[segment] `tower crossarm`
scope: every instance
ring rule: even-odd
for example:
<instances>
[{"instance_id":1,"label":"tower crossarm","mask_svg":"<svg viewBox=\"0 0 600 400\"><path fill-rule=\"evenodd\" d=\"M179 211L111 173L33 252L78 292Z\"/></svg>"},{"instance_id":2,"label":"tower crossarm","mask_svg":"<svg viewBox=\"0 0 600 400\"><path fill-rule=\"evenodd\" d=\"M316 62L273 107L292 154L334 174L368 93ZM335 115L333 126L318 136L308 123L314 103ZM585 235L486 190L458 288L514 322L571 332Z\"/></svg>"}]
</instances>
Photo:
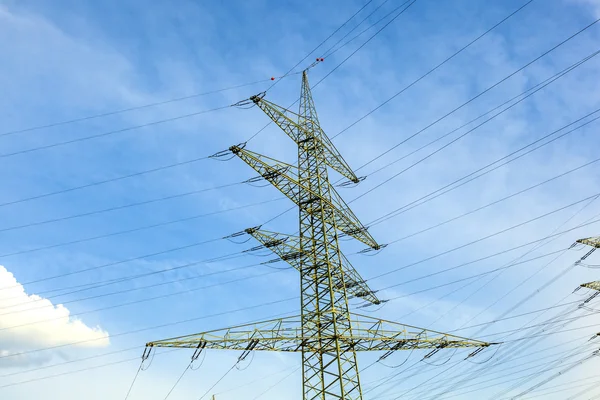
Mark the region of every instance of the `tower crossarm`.
<instances>
[{"instance_id":1,"label":"tower crossarm","mask_svg":"<svg viewBox=\"0 0 600 400\"><path fill-rule=\"evenodd\" d=\"M146 343L146 347L197 348L199 344L205 344L204 348L209 349L247 351L251 344L253 351L282 351L295 352L301 350L302 344L300 317L287 318L271 320L255 324L246 324L224 329L210 331Z\"/></svg>"},{"instance_id":2,"label":"tower crossarm","mask_svg":"<svg viewBox=\"0 0 600 400\"><path fill-rule=\"evenodd\" d=\"M351 313L353 324L353 329L352 333L353 337L351 341L356 351L386 351L426 349L434 350L444 348L482 348L489 347L491 343L466 338L449 334L425 329L358 314Z\"/></svg>"},{"instance_id":3,"label":"tower crossarm","mask_svg":"<svg viewBox=\"0 0 600 400\"><path fill-rule=\"evenodd\" d=\"M582 287L587 288L598 291L600 292L600 281L592 281L594 282L590 282L579 285Z\"/></svg>"},{"instance_id":4,"label":"tower crossarm","mask_svg":"<svg viewBox=\"0 0 600 400\"><path fill-rule=\"evenodd\" d=\"M248 351L271 351L300 352L304 350L327 352L334 350L335 342L333 337L322 336L320 346L315 348L315 338L302 336L300 316L267 321L255 324L247 324L225 329L216 330L146 343L147 347L187 348L195 349L200 346L205 349ZM352 319L355 324L351 336L338 337L338 343L347 351L372 351L435 350L445 348L482 348L489 347L491 343L484 342L373 318L360 315L352 314ZM323 347L323 343L330 344Z\"/></svg>"},{"instance_id":5,"label":"tower crossarm","mask_svg":"<svg viewBox=\"0 0 600 400\"><path fill-rule=\"evenodd\" d=\"M579 239L575 242L582 244L590 246L596 248L600 248L600 237L591 237L589 238Z\"/></svg>"},{"instance_id":6,"label":"tower crossarm","mask_svg":"<svg viewBox=\"0 0 600 400\"><path fill-rule=\"evenodd\" d=\"M268 248L300 272L302 261L306 259L310 255L300 249L300 237L262 230L255 228L250 228L245 231L261 243L264 248ZM342 292L344 288L349 295L365 300L373 304L380 304L381 302L360 275L351 264L347 258L341 254L341 262L342 276L336 274L333 285L335 291ZM325 262L326 260L319 259L320 262Z\"/></svg>"},{"instance_id":7,"label":"tower crossarm","mask_svg":"<svg viewBox=\"0 0 600 400\"><path fill-rule=\"evenodd\" d=\"M238 146L231 146L230 151L239 157L256 171L266 180L281 191L284 195L309 213L319 213L321 203L328 208L333 217L333 222L340 231L358 240L372 248L379 249L380 247L337 192L331 184L326 188L331 195L331 199L325 197L305 186L299 183L297 168L291 165L260 154L249 151ZM309 195L300 200L300 190Z\"/></svg>"},{"instance_id":8,"label":"tower crossarm","mask_svg":"<svg viewBox=\"0 0 600 400\"><path fill-rule=\"evenodd\" d=\"M315 146L314 141L320 141L323 149L322 157L327 165L351 181L358 184L359 180L333 144L321 128L318 121L311 121L312 132L307 130L297 122L301 119L300 115L266 100L260 96L253 96L250 99L295 142L300 146Z\"/></svg>"}]
</instances>

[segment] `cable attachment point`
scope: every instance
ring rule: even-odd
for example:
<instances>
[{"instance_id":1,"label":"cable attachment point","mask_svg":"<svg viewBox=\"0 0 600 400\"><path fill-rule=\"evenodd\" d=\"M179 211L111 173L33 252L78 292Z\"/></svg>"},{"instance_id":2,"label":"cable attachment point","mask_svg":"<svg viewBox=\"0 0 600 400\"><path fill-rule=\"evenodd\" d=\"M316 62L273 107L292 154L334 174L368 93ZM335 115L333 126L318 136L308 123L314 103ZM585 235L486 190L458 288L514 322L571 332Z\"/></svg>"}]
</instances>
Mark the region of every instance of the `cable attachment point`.
<instances>
[{"instance_id":1,"label":"cable attachment point","mask_svg":"<svg viewBox=\"0 0 600 400\"><path fill-rule=\"evenodd\" d=\"M249 231L254 229L255 230L260 229L260 226L253 228L249 228L245 230L237 232L234 233L227 236L224 236L223 239L235 238L236 237L242 236L248 233L250 233Z\"/></svg>"},{"instance_id":2,"label":"cable attachment point","mask_svg":"<svg viewBox=\"0 0 600 400\"><path fill-rule=\"evenodd\" d=\"M251 235L261 229L261 225L260 225L258 226L257 226L245 229L243 232L245 234L249 234Z\"/></svg>"},{"instance_id":3,"label":"cable attachment point","mask_svg":"<svg viewBox=\"0 0 600 400\"><path fill-rule=\"evenodd\" d=\"M378 245L375 247L370 247L363 249L358 252L358 254L364 254L372 252L381 250L388 246L388 244L380 244L382 245Z\"/></svg>"},{"instance_id":4,"label":"cable attachment point","mask_svg":"<svg viewBox=\"0 0 600 400\"><path fill-rule=\"evenodd\" d=\"M252 107L262 99L266 94L266 92L262 92L257 95L251 96L250 98L239 101L236 103L232 104L233 107L239 107L247 109ZM245 107L247 106L252 106L250 107Z\"/></svg>"},{"instance_id":5,"label":"cable attachment point","mask_svg":"<svg viewBox=\"0 0 600 400\"><path fill-rule=\"evenodd\" d=\"M242 143L235 145L231 146L228 150L229 151L232 153L237 155L240 151L244 149L247 143L246 142L242 142Z\"/></svg>"},{"instance_id":6,"label":"cable attachment point","mask_svg":"<svg viewBox=\"0 0 600 400\"><path fill-rule=\"evenodd\" d=\"M147 344L142 355L142 362L146 361L148 359L153 348L153 345L151 344Z\"/></svg>"},{"instance_id":7,"label":"cable attachment point","mask_svg":"<svg viewBox=\"0 0 600 400\"><path fill-rule=\"evenodd\" d=\"M277 258L278 259L272 259L261 263L261 265L271 264L281 262L281 259Z\"/></svg>"},{"instance_id":8,"label":"cable attachment point","mask_svg":"<svg viewBox=\"0 0 600 400\"><path fill-rule=\"evenodd\" d=\"M191 357L191 361L193 362L196 361L204 349L206 347L207 343L206 341L200 341L197 347Z\"/></svg>"},{"instance_id":9,"label":"cable attachment point","mask_svg":"<svg viewBox=\"0 0 600 400\"><path fill-rule=\"evenodd\" d=\"M147 343L143 353L142 356L142 362L141 360L140 370L144 371L148 369L152 363L154 356L157 352L152 352L153 348L154 345L151 343ZM144 366L145 362L149 359L152 353L152 357L149 362L148 365Z\"/></svg>"},{"instance_id":10,"label":"cable attachment point","mask_svg":"<svg viewBox=\"0 0 600 400\"><path fill-rule=\"evenodd\" d=\"M448 343L442 343L439 345L433 350L429 353L424 356L423 359L427 359L432 357L432 356L436 354L442 349L448 346Z\"/></svg>"},{"instance_id":11,"label":"cable attachment point","mask_svg":"<svg viewBox=\"0 0 600 400\"><path fill-rule=\"evenodd\" d=\"M262 100L265 97L266 93L267 92L262 92L258 94L250 97L248 100L249 101L255 104L256 104Z\"/></svg>"},{"instance_id":12,"label":"cable attachment point","mask_svg":"<svg viewBox=\"0 0 600 400\"><path fill-rule=\"evenodd\" d=\"M228 161L232 159L234 154L235 156L239 151L240 151L245 148L246 144L246 142L244 142L237 145L231 146L229 149L225 150L215 153L208 158L211 158L216 159L220 161ZM231 153L233 153L233 155L230 157L226 159L222 159L222 158L227 156Z\"/></svg>"},{"instance_id":13,"label":"cable attachment point","mask_svg":"<svg viewBox=\"0 0 600 400\"><path fill-rule=\"evenodd\" d=\"M246 348L239 357L238 359L238 363L244 360L252 351L258 345L259 341L258 339L252 339L249 343Z\"/></svg>"},{"instance_id":14,"label":"cable attachment point","mask_svg":"<svg viewBox=\"0 0 600 400\"><path fill-rule=\"evenodd\" d=\"M279 239L275 239L271 241L265 243L251 248L243 251L244 253L249 252L257 251L259 250L268 249L272 247L278 246L286 242L289 238L289 237Z\"/></svg>"},{"instance_id":15,"label":"cable attachment point","mask_svg":"<svg viewBox=\"0 0 600 400\"><path fill-rule=\"evenodd\" d=\"M471 358L482 352L484 349L484 347L481 347L477 349L469 354L465 359Z\"/></svg>"},{"instance_id":16,"label":"cable attachment point","mask_svg":"<svg viewBox=\"0 0 600 400\"><path fill-rule=\"evenodd\" d=\"M363 181L368 177L364 176L361 176L363 177L359 177L355 180L348 180L336 185L336 187L356 187L359 183Z\"/></svg>"}]
</instances>

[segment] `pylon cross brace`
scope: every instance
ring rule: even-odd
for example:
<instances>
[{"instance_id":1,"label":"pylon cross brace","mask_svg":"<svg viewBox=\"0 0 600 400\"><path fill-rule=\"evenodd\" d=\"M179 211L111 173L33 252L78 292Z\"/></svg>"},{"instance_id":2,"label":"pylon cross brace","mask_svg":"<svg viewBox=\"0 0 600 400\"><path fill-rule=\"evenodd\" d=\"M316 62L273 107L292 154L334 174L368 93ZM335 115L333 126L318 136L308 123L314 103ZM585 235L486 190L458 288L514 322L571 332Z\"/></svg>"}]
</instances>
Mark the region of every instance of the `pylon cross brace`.
<instances>
[{"instance_id":1,"label":"pylon cross brace","mask_svg":"<svg viewBox=\"0 0 600 400\"><path fill-rule=\"evenodd\" d=\"M299 212L299 235L295 236L266 231L259 228L250 228L245 231L259 242L261 246L249 250L269 249L300 272L301 312L300 316L278 319L189 335L146 343L148 347L172 347L196 349L201 344L203 349L238 350L244 358L250 351L271 351L298 352L302 354L303 400L363 400L357 361L357 352L382 350L384 359L393 351L425 349L432 355L443 349L464 348L477 348L470 356L491 345L489 343L424 329L349 312L349 298L360 298L374 304L381 302L340 250L339 239L341 235L352 237L375 250L382 249L328 180L328 168L332 168L353 183L361 182L356 176L320 126L308 82L307 71L303 72L299 112L295 113L264 99L264 95L252 96L247 102L256 105L296 143L298 150L298 166L293 165L247 150L242 146L231 146L230 151L245 162L298 206Z\"/></svg>"}]
</instances>

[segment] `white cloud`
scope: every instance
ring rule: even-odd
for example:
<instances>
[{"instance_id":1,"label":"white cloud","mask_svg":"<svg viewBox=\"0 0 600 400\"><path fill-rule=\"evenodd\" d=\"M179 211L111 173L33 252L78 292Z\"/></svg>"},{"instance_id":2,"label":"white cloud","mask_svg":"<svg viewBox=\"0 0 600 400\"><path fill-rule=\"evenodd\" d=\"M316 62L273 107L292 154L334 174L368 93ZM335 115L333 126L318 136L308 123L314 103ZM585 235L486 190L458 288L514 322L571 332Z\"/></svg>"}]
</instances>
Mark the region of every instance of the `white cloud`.
<instances>
[{"instance_id":1,"label":"white cloud","mask_svg":"<svg viewBox=\"0 0 600 400\"><path fill-rule=\"evenodd\" d=\"M87 326L84 322L71 316L70 310L60 304L55 305L49 300L36 295L28 295L24 288L6 268L0 265L0 355L4 356L29 350L62 345L77 342L82 342L75 346L88 348L105 347L109 345L109 334L100 328ZM0 367L9 367L27 364L42 363L49 360L51 356L32 353L13 357L0 358Z\"/></svg>"}]
</instances>

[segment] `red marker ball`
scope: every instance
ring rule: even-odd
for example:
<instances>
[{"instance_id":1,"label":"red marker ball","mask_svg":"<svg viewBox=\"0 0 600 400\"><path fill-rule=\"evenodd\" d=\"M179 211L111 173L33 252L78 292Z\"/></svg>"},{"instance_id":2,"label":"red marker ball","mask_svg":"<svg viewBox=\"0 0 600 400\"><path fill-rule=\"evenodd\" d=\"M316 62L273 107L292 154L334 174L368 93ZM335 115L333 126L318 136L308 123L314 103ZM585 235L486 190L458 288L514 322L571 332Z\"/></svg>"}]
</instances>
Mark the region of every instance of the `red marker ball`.
<instances>
[{"instance_id":1,"label":"red marker ball","mask_svg":"<svg viewBox=\"0 0 600 400\"><path fill-rule=\"evenodd\" d=\"M321 62L324 61L324 58L321 58L320 60Z\"/></svg>"},{"instance_id":2,"label":"red marker ball","mask_svg":"<svg viewBox=\"0 0 600 400\"><path fill-rule=\"evenodd\" d=\"M276 79L273 77L271 77L272 82L274 80Z\"/></svg>"},{"instance_id":3,"label":"red marker ball","mask_svg":"<svg viewBox=\"0 0 600 400\"><path fill-rule=\"evenodd\" d=\"M320 59L318 58L316 58L316 61L320 61Z\"/></svg>"}]
</instances>

